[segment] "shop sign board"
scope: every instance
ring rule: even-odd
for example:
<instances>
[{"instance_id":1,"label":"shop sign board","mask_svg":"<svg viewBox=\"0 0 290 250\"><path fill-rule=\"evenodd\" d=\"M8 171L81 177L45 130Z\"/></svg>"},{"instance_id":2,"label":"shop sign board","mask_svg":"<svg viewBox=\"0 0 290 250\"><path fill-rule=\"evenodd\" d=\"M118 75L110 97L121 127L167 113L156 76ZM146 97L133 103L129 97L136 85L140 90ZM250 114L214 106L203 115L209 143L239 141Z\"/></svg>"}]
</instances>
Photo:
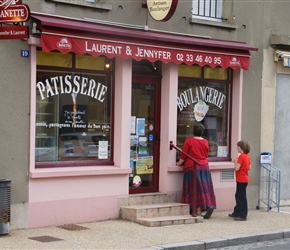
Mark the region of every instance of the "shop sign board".
<instances>
[{"instance_id":1,"label":"shop sign board","mask_svg":"<svg viewBox=\"0 0 290 250\"><path fill-rule=\"evenodd\" d=\"M138 61L145 59L154 62L158 60L166 63L173 62L177 64L186 63L184 64L191 65L196 64L202 67L206 65L213 67L231 68L233 69L242 68L247 70L249 66L249 62L250 54L247 52L236 52L234 53L225 51L219 52L215 50L205 50L192 47L193 48L187 48L171 46L165 46L154 44L145 44L147 43L138 44L134 42L127 41L104 39L100 37L81 37L79 38L70 34L66 35L62 32L61 34L53 33L42 30L42 49L46 52L57 50L65 54L71 52L78 54L89 54L93 56L97 56L104 55L110 58L118 56L126 60L126 59L133 58Z\"/></svg>"},{"instance_id":2,"label":"shop sign board","mask_svg":"<svg viewBox=\"0 0 290 250\"><path fill-rule=\"evenodd\" d=\"M30 15L30 12L29 8L26 4L22 4L21 0L0 0L0 24L5 24L10 23L12 24L24 22L28 20ZM29 34L28 30L28 26L16 25L9 25L9 24L6 26L1 26L0 29L0 39L23 39L28 38Z\"/></svg>"},{"instance_id":3,"label":"shop sign board","mask_svg":"<svg viewBox=\"0 0 290 250\"><path fill-rule=\"evenodd\" d=\"M30 13L29 8L26 4L21 4L21 1L19 0L0 0L0 23L11 23L24 22L28 20L29 16Z\"/></svg>"},{"instance_id":4,"label":"shop sign board","mask_svg":"<svg viewBox=\"0 0 290 250\"><path fill-rule=\"evenodd\" d=\"M23 39L28 38L29 33L28 30L28 26L2 26L4 27L0 27L0 39Z\"/></svg>"},{"instance_id":5,"label":"shop sign board","mask_svg":"<svg viewBox=\"0 0 290 250\"><path fill-rule=\"evenodd\" d=\"M175 11L177 6L178 0L147 0L147 7L150 14L153 19L157 21L167 21L171 18Z\"/></svg>"}]
</instances>

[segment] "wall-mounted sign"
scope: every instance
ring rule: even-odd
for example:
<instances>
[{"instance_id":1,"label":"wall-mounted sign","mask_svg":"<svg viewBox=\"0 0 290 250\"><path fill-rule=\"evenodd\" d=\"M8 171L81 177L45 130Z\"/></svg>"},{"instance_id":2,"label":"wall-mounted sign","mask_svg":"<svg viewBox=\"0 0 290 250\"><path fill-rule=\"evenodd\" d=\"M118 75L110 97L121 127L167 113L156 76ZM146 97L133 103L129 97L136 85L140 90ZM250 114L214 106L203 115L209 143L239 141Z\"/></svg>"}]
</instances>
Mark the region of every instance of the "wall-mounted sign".
<instances>
[{"instance_id":1,"label":"wall-mounted sign","mask_svg":"<svg viewBox=\"0 0 290 250\"><path fill-rule=\"evenodd\" d=\"M21 4L21 1L19 0L0 0L0 23L11 23L24 22L28 20L30 13L29 7L25 4Z\"/></svg>"},{"instance_id":2,"label":"wall-mounted sign","mask_svg":"<svg viewBox=\"0 0 290 250\"><path fill-rule=\"evenodd\" d=\"M29 34L28 30L28 26L1 26L0 29L0 39L21 39L28 38Z\"/></svg>"},{"instance_id":3,"label":"wall-mounted sign","mask_svg":"<svg viewBox=\"0 0 290 250\"><path fill-rule=\"evenodd\" d=\"M29 55L29 50L21 50L21 57L27 57L28 59Z\"/></svg>"},{"instance_id":4,"label":"wall-mounted sign","mask_svg":"<svg viewBox=\"0 0 290 250\"><path fill-rule=\"evenodd\" d=\"M157 21L167 21L171 18L175 11L177 6L178 0L147 0L147 7L150 14L153 19Z\"/></svg>"},{"instance_id":5,"label":"wall-mounted sign","mask_svg":"<svg viewBox=\"0 0 290 250\"><path fill-rule=\"evenodd\" d=\"M250 55L248 51L235 51L233 56L233 52L224 50L219 52L218 50L202 49L195 46L188 47L173 45L166 45L159 43L154 44L143 42L141 45L139 42L125 39L111 40L107 37L99 35L95 37L85 35L80 38L77 32L72 34L62 31L60 32L46 27L42 27L42 32L41 36L42 42L42 51L47 52L57 50L63 53L73 52L77 54L89 54L93 56L97 56L104 55L110 58L118 56L126 60L130 58L134 58L138 61L145 59L151 61L149 62L161 61L165 63L173 62L177 64L186 63L184 64L191 65L195 64L203 67L207 65L214 68L218 66L224 68L229 68L236 69L241 68L247 70L249 69Z\"/></svg>"}]
</instances>

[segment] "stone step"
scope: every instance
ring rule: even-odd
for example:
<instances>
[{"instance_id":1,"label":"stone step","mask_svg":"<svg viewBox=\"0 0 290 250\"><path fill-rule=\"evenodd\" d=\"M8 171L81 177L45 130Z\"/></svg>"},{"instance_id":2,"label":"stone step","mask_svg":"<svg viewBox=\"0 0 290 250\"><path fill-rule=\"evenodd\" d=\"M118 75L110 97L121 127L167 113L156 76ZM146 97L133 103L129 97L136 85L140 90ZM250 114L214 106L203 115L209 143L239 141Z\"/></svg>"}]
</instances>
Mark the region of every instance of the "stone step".
<instances>
[{"instance_id":1,"label":"stone step","mask_svg":"<svg viewBox=\"0 0 290 250\"><path fill-rule=\"evenodd\" d=\"M123 219L135 222L141 224L145 226L153 227L184 224L190 224L194 223L203 222L203 217L199 216L195 217L190 216L189 206L188 204L180 203L176 202L176 194L152 193L147 193L145 194L137 194L119 198L120 213L120 217Z\"/></svg>"},{"instance_id":2,"label":"stone step","mask_svg":"<svg viewBox=\"0 0 290 250\"><path fill-rule=\"evenodd\" d=\"M182 215L178 216L169 216L161 217L145 218L141 218L136 221L136 222L145 226L152 227L157 227L174 225L187 224L192 224L196 223L203 222L203 217L199 216L195 217L192 217L191 215Z\"/></svg>"},{"instance_id":3,"label":"stone step","mask_svg":"<svg viewBox=\"0 0 290 250\"><path fill-rule=\"evenodd\" d=\"M170 216L185 215L189 215L189 206L188 204L173 202L168 203L148 204L141 205L125 206L121 207L121 218L133 221L135 221L140 218L146 218L159 217Z\"/></svg>"},{"instance_id":4,"label":"stone step","mask_svg":"<svg viewBox=\"0 0 290 250\"><path fill-rule=\"evenodd\" d=\"M155 193L146 193L144 194L134 194L129 196L121 197L118 200L120 207L125 206L137 205L150 204L154 204L168 202L175 202L176 200L176 194Z\"/></svg>"}]
</instances>

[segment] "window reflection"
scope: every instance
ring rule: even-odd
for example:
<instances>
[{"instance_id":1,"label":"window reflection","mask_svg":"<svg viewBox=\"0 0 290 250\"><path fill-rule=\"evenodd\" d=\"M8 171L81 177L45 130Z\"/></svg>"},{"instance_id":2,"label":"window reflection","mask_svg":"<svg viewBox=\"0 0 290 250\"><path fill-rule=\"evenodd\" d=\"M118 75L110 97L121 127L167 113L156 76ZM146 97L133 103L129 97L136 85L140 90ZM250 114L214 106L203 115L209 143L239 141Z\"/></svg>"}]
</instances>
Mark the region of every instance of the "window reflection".
<instances>
[{"instance_id":1,"label":"window reflection","mask_svg":"<svg viewBox=\"0 0 290 250\"><path fill-rule=\"evenodd\" d=\"M56 70L52 60L50 67L42 67L37 69L36 94L36 117L35 158L35 162L60 162L80 160L91 160L106 161L111 160L112 126L112 122L111 118L112 114L112 85L111 74L106 74L101 71L96 70L95 73L86 73L84 69L88 61L95 62L90 64L90 71L93 65L98 67L104 69L107 59L91 58L86 57L83 61L80 56L78 62L78 67L82 68L83 72L74 72L63 70ZM50 53L45 53L41 52L38 58L41 62L46 55L51 58ZM57 62L62 68L66 68L69 64ZM49 68L53 66L53 70Z\"/></svg>"},{"instance_id":2,"label":"window reflection","mask_svg":"<svg viewBox=\"0 0 290 250\"><path fill-rule=\"evenodd\" d=\"M192 72L198 72L196 68L197 66L186 66L186 71L180 70L178 71L183 73L181 78L179 74L177 105L177 146L182 148L185 139L193 135L193 122L201 122L205 127L204 137L209 141L210 148L209 157L225 158L229 157L229 128L230 114L229 110L230 98L230 89L231 83L229 70L220 68L199 67L202 77L193 76ZM184 65L179 67L184 69ZM188 71L188 75L184 73ZM189 69L195 67L191 70Z\"/></svg>"}]
</instances>

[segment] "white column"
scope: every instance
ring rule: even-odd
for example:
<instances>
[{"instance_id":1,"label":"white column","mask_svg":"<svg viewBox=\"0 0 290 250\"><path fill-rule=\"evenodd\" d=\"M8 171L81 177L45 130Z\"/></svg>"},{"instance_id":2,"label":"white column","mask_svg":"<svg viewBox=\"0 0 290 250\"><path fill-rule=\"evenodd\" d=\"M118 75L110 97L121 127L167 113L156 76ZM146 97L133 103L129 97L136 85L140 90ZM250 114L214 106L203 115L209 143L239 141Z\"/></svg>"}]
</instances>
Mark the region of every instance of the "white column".
<instances>
[{"instance_id":1,"label":"white column","mask_svg":"<svg viewBox=\"0 0 290 250\"><path fill-rule=\"evenodd\" d=\"M237 148L236 146L238 141L241 140L241 136L242 116L242 106L243 86L243 69L238 69L240 70L234 70L233 73L233 82L232 87L233 85L232 106L232 120L231 149L231 153L232 157L236 156L237 154Z\"/></svg>"},{"instance_id":2,"label":"white column","mask_svg":"<svg viewBox=\"0 0 290 250\"><path fill-rule=\"evenodd\" d=\"M114 108L115 119L114 122L114 165L122 168L126 168L130 167L130 130L131 108L132 79L132 59L124 60L120 58L116 57L115 62L115 94L114 101L115 99Z\"/></svg>"},{"instance_id":3,"label":"white column","mask_svg":"<svg viewBox=\"0 0 290 250\"><path fill-rule=\"evenodd\" d=\"M179 181L176 175L168 172L168 166L175 165L176 161L176 149L169 150L169 141L173 141L176 146L176 136L177 114L177 104L178 82L178 65L172 63L162 64L162 72L161 95L161 130L160 134L161 138L160 151L160 173L159 190L162 192L168 192L180 189L181 185L177 187Z\"/></svg>"}]
</instances>

